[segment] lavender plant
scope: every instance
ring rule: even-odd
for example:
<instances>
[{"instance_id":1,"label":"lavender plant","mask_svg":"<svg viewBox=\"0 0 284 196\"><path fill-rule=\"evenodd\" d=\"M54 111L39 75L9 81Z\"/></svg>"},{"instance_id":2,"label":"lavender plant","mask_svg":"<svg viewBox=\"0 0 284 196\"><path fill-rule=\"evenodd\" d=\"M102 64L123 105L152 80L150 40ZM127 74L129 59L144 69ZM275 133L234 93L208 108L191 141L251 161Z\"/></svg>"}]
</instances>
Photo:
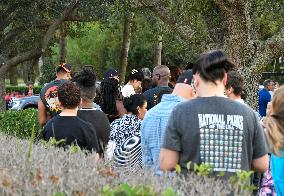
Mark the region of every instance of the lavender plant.
<instances>
[{"instance_id":1,"label":"lavender plant","mask_svg":"<svg viewBox=\"0 0 284 196\"><path fill-rule=\"evenodd\" d=\"M226 195L233 192L228 181L224 181L217 179L201 176L191 173L187 176L177 175L173 177L163 176L155 176L153 172L146 169L142 169L130 174L122 169L112 169L109 163L102 160L98 161L94 153L86 155L86 153L79 151L76 153L51 146L46 147L43 143L32 144L32 152L27 162L27 156L29 152L29 141L25 140L21 140L14 137L0 135L0 142L2 146L0 149L0 195L56 195L60 196L67 195L116 195L122 191L131 191L131 195L163 195L167 196L178 195Z\"/></svg>"}]
</instances>

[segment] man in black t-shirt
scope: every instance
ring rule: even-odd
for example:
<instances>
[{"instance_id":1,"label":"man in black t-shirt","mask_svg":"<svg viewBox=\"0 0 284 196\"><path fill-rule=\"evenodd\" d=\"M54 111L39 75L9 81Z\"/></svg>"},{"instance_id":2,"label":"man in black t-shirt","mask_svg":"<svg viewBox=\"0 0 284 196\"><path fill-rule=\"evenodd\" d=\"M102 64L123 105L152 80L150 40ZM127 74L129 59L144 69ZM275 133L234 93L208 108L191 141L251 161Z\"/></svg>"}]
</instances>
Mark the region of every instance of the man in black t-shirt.
<instances>
[{"instance_id":1,"label":"man in black t-shirt","mask_svg":"<svg viewBox=\"0 0 284 196\"><path fill-rule=\"evenodd\" d=\"M61 112L61 110L58 104L58 99L57 90L60 85L66 82L70 79L71 79L71 65L65 64L60 64L56 69L56 79L47 84L41 89L40 96L38 102L38 116L39 122L41 126L44 126L48 120Z\"/></svg>"},{"instance_id":2,"label":"man in black t-shirt","mask_svg":"<svg viewBox=\"0 0 284 196\"><path fill-rule=\"evenodd\" d=\"M93 103L94 98L96 95L96 76L94 70L90 68L84 68L83 70L74 76L73 81L79 86L81 94L82 102L78 111L78 117L92 124L96 131L100 144L104 150L109 140L110 130L111 130L109 121L106 115L106 114L94 107L94 101Z\"/></svg>"},{"instance_id":3,"label":"man in black t-shirt","mask_svg":"<svg viewBox=\"0 0 284 196\"><path fill-rule=\"evenodd\" d=\"M147 100L147 107L148 111L150 109L157 104L158 96L161 91L168 90L168 91L172 90L168 85L170 78L170 71L168 67L164 65L159 65L154 68L153 73L152 80L153 84L155 87L148 90L143 93Z\"/></svg>"},{"instance_id":4,"label":"man in black t-shirt","mask_svg":"<svg viewBox=\"0 0 284 196\"><path fill-rule=\"evenodd\" d=\"M269 161L267 153L268 151L263 131L253 110L245 105L229 99L224 96L225 86L227 79L227 72L234 68L234 64L228 60L225 54L221 51L217 50L201 55L193 68L194 78L193 85L198 95L197 99L181 103L174 108L168 122L160 155L160 166L162 170L173 170L177 164L180 164L183 172L187 171L188 163L194 163L198 164L205 163L210 164L215 172L224 172L227 178L237 172L255 170L255 171L264 172L268 169ZM194 164L189 164L192 171Z\"/></svg>"},{"instance_id":5,"label":"man in black t-shirt","mask_svg":"<svg viewBox=\"0 0 284 196\"><path fill-rule=\"evenodd\" d=\"M93 151L100 152L102 151L99 145L97 136L94 127L90 124L77 117L77 109L81 101L80 90L74 83L68 82L61 85L58 89L58 95L59 103L62 108L62 112L58 115L49 120L44 128L43 133L43 137L46 141L53 137L58 141L63 140L65 141L59 145L65 147L73 144L78 145L81 149L85 149L89 151Z\"/></svg>"}]
</instances>

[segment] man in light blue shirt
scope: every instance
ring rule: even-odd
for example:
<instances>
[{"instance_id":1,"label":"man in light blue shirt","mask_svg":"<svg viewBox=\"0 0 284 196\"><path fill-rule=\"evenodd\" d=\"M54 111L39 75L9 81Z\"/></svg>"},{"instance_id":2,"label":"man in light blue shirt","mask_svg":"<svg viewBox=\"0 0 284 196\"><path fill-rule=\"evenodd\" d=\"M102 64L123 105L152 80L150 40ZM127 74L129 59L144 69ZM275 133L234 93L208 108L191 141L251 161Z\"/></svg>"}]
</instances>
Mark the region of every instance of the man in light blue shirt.
<instances>
[{"instance_id":1,"label":"man in light blue shirt","mask_svg":"<svg viewBox=\"0 0 284 196\"><path fill-rule=\"evenodd\" d=\"M141 130L141 141L142 155L142 159L144 166L149 167L153 169L157 172L159 171L159 158L160 150L162 143L165 129L171 112L176 105L183 101L191 99L194 97L194 90L191 86L192 78L192 70L187 70L182 73L179 77L172 93L173 94L164 94L160 103L155 106L147 112L143 120Z\"/></svg>"}]
</instances>

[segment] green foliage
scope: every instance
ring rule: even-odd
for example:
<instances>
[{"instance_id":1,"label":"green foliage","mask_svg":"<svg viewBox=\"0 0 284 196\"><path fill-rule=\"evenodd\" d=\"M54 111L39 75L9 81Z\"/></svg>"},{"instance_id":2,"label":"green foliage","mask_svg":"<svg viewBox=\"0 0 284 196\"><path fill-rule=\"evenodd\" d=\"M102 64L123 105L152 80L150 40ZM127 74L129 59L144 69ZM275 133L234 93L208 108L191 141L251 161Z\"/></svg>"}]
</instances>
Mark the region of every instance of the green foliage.
<instances>
[{"instance_id":1,"label":"green foliage","mask_svg":"<svg viewBox=\"0 0 284 196\"><path fill-rule=\"evenodd\" d=\"M209 176L213 171L213 166L208 163L206 163L198 165L194 163L194 172L198 173L197 174L197 175L202 176Z\"/></svg>"},{"instance_id":2,"label":"green foliage","mask_svg":"<svg viewBox=\"0 0 284 196\"><path fill-rule=\"evenodd\" d=\"M48 141L44 140L41 141L46 148L50 147L51 146L57 146L65 142L65 139L62 139L58 141L53 137L51 137Z\"/></svg>"},{"instance_id":3,"label":"green foliage","mask_svg":"<svg viewBox=\"0 0 284 196\"><path fill-rule=\"evenodd\" d=\"M41 74L39 80L39 84L41 85L45 85L43 84L48 83L56 78L55 69L55 67L52 62L49 58L44 58L43 60L43 64L40 68L40 72ZM58 60L57 63L59 62Z\"/></svg>"},{"instance_id":4,"label":"green foliage","mask_svg":"<svg viewBox=\"0 0 284 196\"><path fill-rule=\"evenodd\" d=\"M101 194L103 196L155 196L159 195L166 196L175 196L178 194L170 187L169 187L161 194L160 194L155 191L154 191L153 187L144 185L134 186L132 186L128 184L122 184L112 189L108 186L104 186L102 189Z\"/></svg>"},{"instance_id":5,"label":"green foliage","mask_svg":"<svg viewBox=\"0 0 284 196\"><path fill-rule=\"evenodd\" d=\"M256 188L255 186L250 184L251 177L250 179L251 175L255 172L251 171L240 171L242 172L238 172L234 175L229 178L230 186L233 191L234 189L234 195L238 195L244 193L252 193ZM193 169L194 167L194 172L199 176L201 176L212 177L213 171L213 167L211 164L207 163L203 163L199 165L195 163L194 162ZM224 177L226 173L222 171L220 172L215 173L217 177ZM181 169L180 165L176 165L176 170L179 175L181 173ZM188 162L187 165L187 169L189 173L190 171L192 162Z\"/></svg>"},{"instance_id":6,"label":"green foliage","mask_svg":"<svg viewBox=\"0 0 284 196\"><path fill-rule=\"evenodd\" d=\"M37 138L39 135L41 130L37 117L37 110L33 109L27 109L25 110L13 111L9 110L0 114L0 132L8 135L12 135L17 137L19 138ZM33 131L34 129L34 136L32 137Z\"/></svg>"},{"instance_id":7,"label":"green foliage","mask_svg":"<svg viewBox=\"0 0 284 196\"><path fill-rule=\"evenodd\" d=\"M234 176L230 177L230 184L233 190L235 190L235 194L239 194L244 192L247 191L251 193L257 188L255 186L250 184L251 176L254 172L252 171L243 171L241 172L236 172L238 173Z\"/></svg>"},{"instance_id":8,"label":"green foliage","mask_svg":"<svg viewBox=\"0 0 284 196\"><path fill-rule=\"evenodd\" d=\"M28 91L28 87L26 86L6 86L6 90L7 94L9 92L21 92L19 93L23 94ZM34 86L33 89L33 93L35 94L39 94L42 87L43 86Z\"/></svg>"}]
</instances>

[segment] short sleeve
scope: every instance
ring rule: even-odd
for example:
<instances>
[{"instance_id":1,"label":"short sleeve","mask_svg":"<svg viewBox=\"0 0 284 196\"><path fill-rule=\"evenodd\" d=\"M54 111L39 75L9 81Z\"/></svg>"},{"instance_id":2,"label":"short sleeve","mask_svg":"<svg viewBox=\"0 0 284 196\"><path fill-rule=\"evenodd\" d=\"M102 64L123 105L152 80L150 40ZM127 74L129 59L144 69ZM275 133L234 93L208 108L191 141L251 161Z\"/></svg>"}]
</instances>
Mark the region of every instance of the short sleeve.
<instances>
[{"instance_id":1,"label":"short sleeve","mask_svg":"<svg viewBox=\"0 0 284 196\"><path fill-rule=\"evenodd\" d=\"M181 138L179 133L178 132L178 126L177 128L178 121L175 117L177 116L176 109L176 107L172 112L169 118L169 120L166 127L163 143L162 147L166 149L172 150L175 151L181 151Z\"/></svg>"},{"instance_id":2,"label":"short sleeve","mask_svg":"<svg viewBox=\"0 0 284 196\"><path fill-rule=\"evenodd\" d=\"M268 153L268 149L267 140L265 138L264 131L261 126L257 119L257 118L254 114L254 118L255 130L253 140L253 154L252 158L255 159L259 158L263 156Z\"/></svg>"}]
</instances>

